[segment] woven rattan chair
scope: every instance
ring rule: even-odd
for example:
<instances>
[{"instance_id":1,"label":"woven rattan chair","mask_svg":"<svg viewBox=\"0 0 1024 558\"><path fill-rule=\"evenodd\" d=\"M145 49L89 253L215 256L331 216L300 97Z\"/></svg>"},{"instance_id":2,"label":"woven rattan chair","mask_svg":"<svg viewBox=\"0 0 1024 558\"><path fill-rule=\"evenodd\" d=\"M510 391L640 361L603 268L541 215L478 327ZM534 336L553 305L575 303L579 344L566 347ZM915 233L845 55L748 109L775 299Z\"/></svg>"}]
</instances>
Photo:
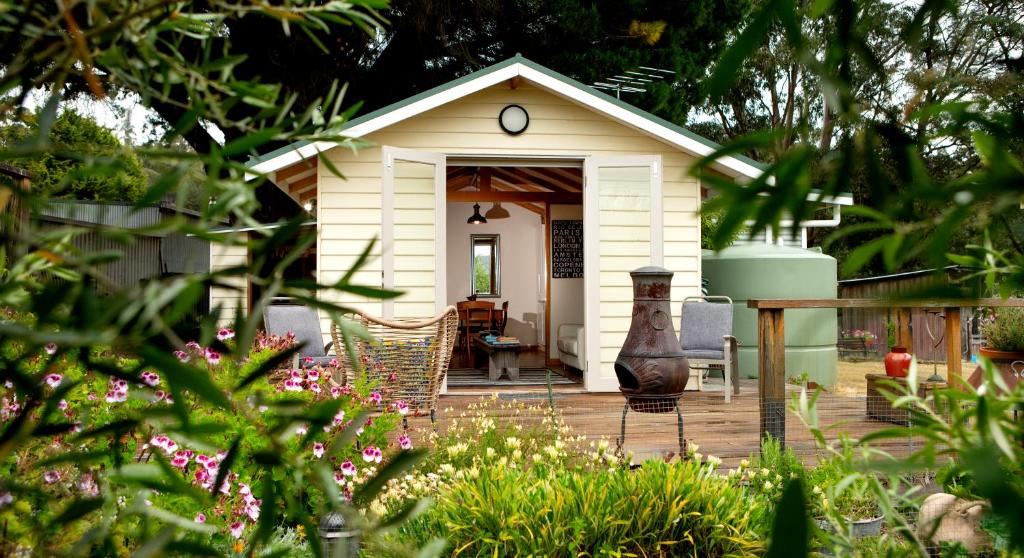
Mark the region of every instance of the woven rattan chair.
<instances>
[{"instance_id":1,"label":"woven rattan chair","mask_svg":"<svg viewBox=\"0 0 1024 558\"><path fill-rule=\"evenodd\" d=\"M361 369L356 374L365 373L367 378L381 387L387 404L397 401L404 401L415 414L428 409L432 423L436 418L436 407L440 388L446 375L454 346L458 327L458 314L455 307L449 306L444 311L430 319L385 319L356 311L356 319L373 335L373 340L358 339L355 344L357 356ZM345 347L337 324L333 324L331 332L336 347ZM344 381L351 381L351 369Z\"/></svg>"}]
</instances>

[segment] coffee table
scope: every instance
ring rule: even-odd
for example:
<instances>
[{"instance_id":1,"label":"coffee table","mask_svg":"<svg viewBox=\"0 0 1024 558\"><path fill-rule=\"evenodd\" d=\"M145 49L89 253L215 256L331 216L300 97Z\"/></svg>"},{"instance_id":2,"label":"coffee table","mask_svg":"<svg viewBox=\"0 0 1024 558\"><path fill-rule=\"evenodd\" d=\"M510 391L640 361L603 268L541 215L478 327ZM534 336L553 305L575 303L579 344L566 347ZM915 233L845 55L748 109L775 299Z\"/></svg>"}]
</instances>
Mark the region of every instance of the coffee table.
<instances>
[{"instance_id":1,"label":"coffee table","mask_svg":"<svg viewBox=\"0 0 1024 558\"><path fill-rule=\"evenodd\" d=\"M488 358L488 376L491 381L497 381L506 371L510 380L514 381L519 379L519 355L522 346L518 343L489 343L484 337L477 335L472 338L473 345L476 349L485 353Z\"/></svg>"}]
</instances>

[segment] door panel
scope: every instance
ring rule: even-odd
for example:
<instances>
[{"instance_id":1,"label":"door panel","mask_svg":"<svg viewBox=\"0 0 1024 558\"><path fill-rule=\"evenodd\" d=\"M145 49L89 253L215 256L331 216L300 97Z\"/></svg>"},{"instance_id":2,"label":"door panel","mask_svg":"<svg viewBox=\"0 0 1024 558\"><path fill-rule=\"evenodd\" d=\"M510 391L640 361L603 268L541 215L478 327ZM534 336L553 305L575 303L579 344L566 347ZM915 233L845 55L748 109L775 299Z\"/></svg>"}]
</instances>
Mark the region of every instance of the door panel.
<instances>
[{"instance_id":1,"label":"door panel","mask_svg":"<svg viewBox=\"0 0 1024 558\"><path fill-rule=\"evenodd\" d=\"M660 156L637 156L633 157L593 157L588 159L585 166L584 218L586 317L587 355L586 388L592 391L616 391L618 384L614 372L614 361L627 335L632 315L632 291L629 273L640 266L662 265L662 202L660 168Z\"/></svg>"},{"instance_id":2,"label":"door panel","mask_svg":"<svg viewBox=\"0 0 1024 558\"><path fill-rule=\"evenodd\" d=\"M444 255L445 239L445 158L443 154L423 152L384 146L382 150L384 165L382 227L384 287L405 291L404 296L384 303L384 316L426 318L440 311L446 304L444 287L445 283Z\"/></svg>"}]
</instances>

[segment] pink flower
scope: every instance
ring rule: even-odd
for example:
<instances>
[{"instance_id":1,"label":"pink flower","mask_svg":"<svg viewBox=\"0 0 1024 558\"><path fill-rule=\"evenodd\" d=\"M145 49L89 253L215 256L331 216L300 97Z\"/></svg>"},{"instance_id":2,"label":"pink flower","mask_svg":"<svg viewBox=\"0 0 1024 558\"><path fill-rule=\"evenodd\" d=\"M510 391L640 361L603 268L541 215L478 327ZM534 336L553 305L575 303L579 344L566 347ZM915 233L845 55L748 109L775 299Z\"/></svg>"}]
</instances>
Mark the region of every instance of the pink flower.
<instances>
[{"instance_id":1,"label":"pink flower","mask_svg":"<svg viewBox=\"0 0 1024 558\"><path fill-rule=\"evenodd\" d=\"M302 372L299 370L291 370L290 375L291 378L295 380L300 380L304 377L303 376Z\"/></svg>"},{"instance_id":2,"label":"pink flower","mask_svg":"<svg viewBox=\"0 0 1024 558\"><path fill-rule=\"evenodd\" d=\"M189 458L186 452L180 451L176 452L171 462L172 466L179 468L185 468L189 462Z\"/></svg>"},{"instance_id":3,"label":"pink flower","mask_svg":"<svg viewBox=\"0 0 1024 558\"><path fill-rule=\"evenodd\" d=\"M318 441L313 444L313 455L317 458L321 458L324 453L324 445Z\"/></svg>"},{"instance_id":4,"label":"pink flower","mask_svg":"<svg viewBox=\"0 0 1024 558\"><path fill-rule=\"evenodd\" d=\"M245 506L245 512L253 522L258 521L260 513L261 500L254 500L250 503Z\"/></svg>"},{"instance_id":5,"label":"pink flower","mask_svg":"<svg viewBox=\"0 0 1024 558\"><path fill-rule=\"evenodd\" d=\"M6 491L2 491L0 494L0 509L2 509L14 502L13 501L13 497L10 492Z\"/></svg>"},{"instance_id":6,"label":"pink flower","mask_svg":"<svg viewBox=\"0 0 1024 558\"><path fill-rule=\"evenodd\" d=\"M341 473L345 476L355 476L357 472L357 468L352 462L351 460L346 460L341 464L340 469Z\"/></svg>"},{"instance_id":7,"label":"pink flower","mask_svg":"<svg viewBox=\"0 0 1024 558\"><path fill-rule=\"evenodd\" d=\"M88 400L91 401L95 401L99 398L98 397L95 392L90 392L87 397Z\"/></svg>"},{"instance_id":8,"label":"pink flower","mask_svg":"<svg viewBox=\"0 0 1024 558\"><path fill-rule=\"evenodd\" d=\"M158 385L160 381L160 376L153 372L145 371L140 376L144 383L151 387L154 387Z\"/></svg>"},{"instance_id":9,"label":"pink flower","mask_svg":"<svg viewBox=\"0 0 1024 558\"><path fill-rule=\"evenodd\" d=\"M57 407L61 410L67 410L69 406L65 399L61 399Z\"/></svg>"},{"instance_id":10,"label":"pink flower","mask_svg":"<svg viewBox=\"0 0 1024 558\"><path fill-rule=\"evenodd\" d=\"M190 350L198 351L202 351L202 347L195 341L191 341L186 344L186 348Z\"/></svg>"},{"instance_id":11,"label":"pink flower","mask_svg":"<svg viewBox=\"0 0 1024 558\"><path fill-rule=\"evenodd\" d=\"M306 379L312 382L318 381L320 377L320 373L315 369L311 369L306 372Z\"/></svg>"},{"instance_id":12,"label":"pink flower","mask_svg":"<svg viewBox=\"0 0 1024 558\"><path fill-rule=\"evenodd\" d=\"M297 427L296 431L296 435L301 436L307 435L308 429L307 425L303 424L302 424Z\"/></svg>"},{"instance_id":13,"label":"pink flower","mask_svg":"<svg viewBox=\"0 0 1024 558\"><path fill-rule=\"evenodd\" d=\"M127 400L127 391L107 391L105 398L106 402L111 403L116 403L123 402Z\"/></svg>"},{"instance_id":14,"label":"pink flower","mask_svg":"<svg viewBox=\"0 0 1024 558\"><path fill-rule=\"evenodd\" d=\"M201 524L206 522L206 515L201 512L200 512L196 514L194 521L197 523Z\"/></svg>"},{"instance_id":15,"label":"pink flower","mask_svg":"<svg viewBox=\"0 0 1024 558\"><path fill-rule=\"evenodd\" d=\"M341 390L342 389L337 386L332 386L330 391L331 397L336 399L336 398L340 396L342 392Z\"/></svg>"},{"instance_id":16,"label":"pink flower","mask_svg":"<svg viewBox=\"0 0 1024 558\"><path fill-rule=\"evenodd\" d=\"M46 384L52 388L59 386L63 379L62 375L54 373L52 373L45 376L44 380Z\"/></svg>"},{"instance_id":17,"label":"pink flower","mask_svg":"<svg viewBox=\"0 0 1024 558\"><path fill-rule=\"evenodd\" d=\"M208 485L211 481L209 472L203 468L197 468L194 473L194 480L204 487L208 487Z\"/></svg>"},{"instance_id":18,"label":"pink flower","mask_svg":"<svg viewBox=\"0 0 1024 558\"><path fill-rule=\"evenodd\" d=\"M207 361L211 365L218 365L221 359L221 355L215 351L211 349L206 349L204 355Z\"/></svg>"},{"instance_id":19,"label":"pink flower","mask_svg":"<svg viewBox=\"0 0 1024 558\"><path fill-rule=\"evenodd\" d=\"M309 390L313 393L318 395L322 392L320 385L316 383L311 383L309 386Z\"/></svg>"},{"instance_id":20,"label":"pink flower","mask_svg":"<svg viewBox=\"0 0 1024 558\"><path fill-rule=\"evenodd\" d=\"M97 496L99 493L99 489L91 474L85 473L80 478L77 486L82 493L88 496Z\"/></svg>"},{"instance_id":21,"label":"pink flower","mask_svg":"<svg viewBox=\"0 0 1024 558\"><path fill-rule=\"evenodd\" d=\"M404 450L409 450L413 447L411 439L408 435L403 435L399 436L398 441L400 448Z\"/></svg>"},{"instance_id":22,"label":"pink flower","mask_svg":"<svg viewBox=\"0 0 1024 558\"><path fill-rule=\"evenodd\" d=\"M307 365L311 365L314 363L314 359L308 356L303 358L303 363Z\"/></svg>"},{"instance_id":23,"label":"pink flower","mask_svg":"<svg viewBox=\"0 0 1024 558\"><path fill-rule=\"evenodd\" d=\"M301 380L291 379L291 378L284 381L284 385L285 391L303 391Z\"/></svg>"},{"instance_id":24,"label":"pink flower","mask_svg":"<svg viewBox=\"0 0 1024 558\"><path fill-rule=\"evenodd\" d=\"M244 527L244 523L240 521L236 521L230 525L230 530L231 534L235 539L239 539L241 537Z\"/></svg>"},{"instance_id":25,"label":"pink flower","mask_svg":"<svg viewBox=\"0 0 1024 558\"><path fill-rule=\"evenodd\" d=\"M216 336L219 341L225 341L233 338L235 335L234 331L228 328L221 328L218 332Z\"/></svg>"},{"instance_id":26,"label":"pink flower","mask_svg":"<svg viewBox=\"0 0 1024 558\"><path fill-rule=\"evenodd\" d=\"M369 463L373 462L380 463L382 459L382 453L380 449L374 446L369 446L364 449L362 455L364 461Z\"/></svg>"},{"instance_id":27,"label":"pink flower","mask_svg":"<svg viewBox=\"0 0 1024 558\"><path fill-rule=\"evenodd\" d=\"M187 352L178 350L179 351L174 351L173 355L180 361L183 362L187 362L189 359L189 355Z\"/></svg>"},{"instance_id":28,"label":"pink flower","mask_svg":"<svg viewBox=\"0 0 1024 558\"><path fill-rule=\"evenodd\" d=\"M338 361L336 358L332 358L329 362L329 366L334 368L338 367Z\"/></svg>"},{"instance_id":29,"label":"pink flower","mask_svg":"<svg viewBox=\"0 0 1024 558\"><path fill-rule=\"evenodd\" d=\"M45 345L45 350L48 355L54 355L57 351L57 346L55 343L51 342Z\"/></svg>"},{"instance_id":30,"label":"pink flower","mask_svg":"<svg viewBox=\"0 0 1024 558\"><path fill-rule=\"evenodd\" d=\"M394 403L394 407L398 413L404 416L408 414L409 410L408 404L406 402L399 400Z\"/></svg>"},{"instance_id":31,"label":"pink flower","mask_svg":"<svg viewBox=\"0 0 1024 558\"><path fill-rule=\"evenodd\" d=\"M61 480L61 476L59 472L55 470L51 470L45 472L43 476L44 481L48 484L53 484Z\"/></svg>"},{"instance_id":32,"label":"pink flower","mask_svg":"<svg viewBox=\"0 0 1024 558\"><path fill-rule=\"evenodd\" d=\"M374 391L370 394L369 399L369 401L373 402L375 404L380 404L382 400L382 396L379 391Z\"/></svg>"},{"instance_id":33,"label":"pink flower","mask_svg":"<svg viewBox=\"0 0 1024 558\"><path fill-rule=\"evenodd\" d=\"M345 411L340 409L333 419L333 426L339 426L344 423L345 415Z\"/></svg>"}]
</instances>

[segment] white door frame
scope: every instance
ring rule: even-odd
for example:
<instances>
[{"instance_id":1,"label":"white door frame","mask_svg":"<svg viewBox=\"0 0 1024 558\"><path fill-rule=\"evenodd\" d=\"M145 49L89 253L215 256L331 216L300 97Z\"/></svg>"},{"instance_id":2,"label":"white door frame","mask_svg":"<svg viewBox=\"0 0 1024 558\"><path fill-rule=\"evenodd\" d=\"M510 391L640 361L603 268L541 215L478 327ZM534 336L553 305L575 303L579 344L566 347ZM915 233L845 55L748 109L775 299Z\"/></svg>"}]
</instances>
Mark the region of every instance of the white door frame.
<instances>
[{"instance_id":1,"label":"white door frame","mask_svg":"<svg viewBox=\"0 0 1024 558\"><path fill-rule=\"evenodd\" d=\"M650 265L663 266L664 248L662 165L660 155L636 155L632 156L592 156L585 159L583 176L584 180L584 319L586 354L584 377L584 386L587 391L615 391L618 387L616 378L600 378L601 357L600 352L600 219L598 169L604 167L638 167L647 166L650 170Z\"/></svg>"},{"instance_id":2,"label":"white door frame","mask_svg":"<svg viewBox=\"0 0 1024 558\"><path fill-rule=\"evenodd\" d=\"M381 146L383 166L381 227L383 287L387 289L394 288L394 164L396 160L428 164L433 164L435 168L434 200L435 222L435 313L439 313L447 306L446 257L446 157L445 153L420 151L390 146ZM383 305L383 318L394 318L394 300L384 300Z\"/></svg>"}]
</instances>

